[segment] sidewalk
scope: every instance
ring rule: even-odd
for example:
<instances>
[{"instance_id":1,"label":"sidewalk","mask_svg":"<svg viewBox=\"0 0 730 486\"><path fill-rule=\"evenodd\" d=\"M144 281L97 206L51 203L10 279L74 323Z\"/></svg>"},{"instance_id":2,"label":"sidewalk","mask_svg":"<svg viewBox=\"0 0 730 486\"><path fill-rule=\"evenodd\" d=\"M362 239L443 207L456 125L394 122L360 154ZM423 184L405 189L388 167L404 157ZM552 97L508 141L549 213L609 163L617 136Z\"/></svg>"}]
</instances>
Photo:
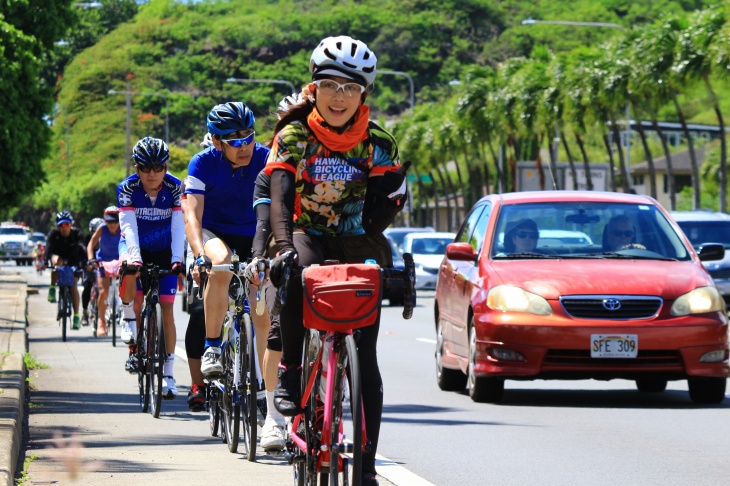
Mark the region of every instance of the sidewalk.
<instances>
[{"instance_id":1,"label":"sidewalk","mask_svg":"<svg viewBox=\"0 0 730 486\"><path fill-rule=\"evenodd\" d=\"M26 372L23 357L26 350L26 308L27 286L25 278L15 272L15 267L0 267L0 484L15 485L14 479L19 452L22 446L25 387Z\"/></svg>"}]
</instances>

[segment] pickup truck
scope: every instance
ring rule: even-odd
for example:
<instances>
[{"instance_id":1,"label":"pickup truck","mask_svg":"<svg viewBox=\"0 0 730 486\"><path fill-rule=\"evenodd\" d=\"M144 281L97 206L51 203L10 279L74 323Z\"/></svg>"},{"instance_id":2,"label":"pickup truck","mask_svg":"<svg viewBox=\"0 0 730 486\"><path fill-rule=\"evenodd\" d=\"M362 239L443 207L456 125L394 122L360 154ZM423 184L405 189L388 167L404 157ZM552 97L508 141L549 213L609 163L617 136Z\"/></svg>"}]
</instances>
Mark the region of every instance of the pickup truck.
<instances>
[{"instance_id":1,"label":"pickup truck","mask_svg":"<svg viewBox=\"0 0 730 486\"><path fill-rule=\"evenodd\" d=\"M33 251L33 244L30 240L30 235L24 227L19 225L9 225L3 224L0 228L0 260L5 261L14 260L17 265L31 265L33 260L32 249Z\"/></svg>"}]
</instances>

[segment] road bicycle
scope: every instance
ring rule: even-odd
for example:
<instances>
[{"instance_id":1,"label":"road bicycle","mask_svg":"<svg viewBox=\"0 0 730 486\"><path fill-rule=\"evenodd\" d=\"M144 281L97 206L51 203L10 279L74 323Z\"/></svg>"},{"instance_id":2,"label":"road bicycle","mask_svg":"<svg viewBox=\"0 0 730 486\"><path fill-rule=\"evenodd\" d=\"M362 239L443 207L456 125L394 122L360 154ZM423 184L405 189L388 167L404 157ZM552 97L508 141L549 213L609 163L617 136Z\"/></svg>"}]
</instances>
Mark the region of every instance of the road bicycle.
<instances>
[{"instance_id":1,"label":"road bicycle","mask_svg":"<svg viewBox=\"0 0 730 486\"><path fill-rule=\"evenodd\" d=\"M370 450L371 445L366 434L361 391L361 375L356 343L360 328L374 324L379 317L384 283L388 280L402 279L404 290L404 319L410 319L415 305L415 268L411 254L403 254L404 270L381 268L373 261L362 264L341 264L333 262L302 268L302 282L304 293L304 325L306 331L303 349L300 413L293 417L286 445L285 457L294 467L294 478L296 486L337 485L359 485L362 477L362 453ZM278 297L285 304L287 283L297 266L290 257L284 266L284 284L279 288Z\"/></svg>"},{"instance_id":2,"label":"road bicycle","mask_svg":"<svg viewBox=\"0 0 730 486\"><path fill-rule=\"evenodd\" d=\"M159 297L159 282L161 278L170 275L177 275L176 271L160 269L157 265L145 264L139 270L139 277L145 298L141 315L142 324L137 336L134 353L137 365L140 409L144 413L150 412L154 418L159 418L161 410L163 367L166 356L166 347L162 313ZM122 265L121 278L128 272L126 260Z\"/></svg>"},{"instance_id":3,"label":"road bicycle","mask_svg":"<svg viewBox=\"0 0 730 486\"><path fill-rule=\"evenodd\" d=\"M54 266L53 270L57 272L58 276L57 284L58 292L58 306L57 319L62 331L62 341L67 342L67 331L69 324L73 318L73 303L72 290L76 283L75 278L79 275L79 271L76 267L63 265L61 266Z\"/></svg>"},{"instance_id":4,"label":"road bicycle","mask_svg":"<svg viewBox=\"0 0 730 486\"><path fill-rule=\"evenodd\" d=\"M98 322L98 299L100 291L100 288L95 278L94 282L91 289L90 295L89 302L86 309L87 313L87 319L93 323L93 336L97 338Z\"/></svg>"},{"instance_id":5,"label":"road bicycle","mask_svg":"<svg viewBox=\"0 0 730 486\"><path fill-rule=\"evenodd\" d=\"M108 331L111 335L112 339L112 345L116 347L117 335L116 331L118 323L120 323L122 318L122 305L121 298L119 294L119 277L117 276L119 267L119 260L113 260L106 262L98 262L103 266L105 275L110 277L110 281L107 302L107 306L105 314L105 320Z\"/></svg>"},{"instance_id":6,"label":"road bicycle","mask_svg":"<svg viewBox=\"0 0 730 486\"><path fill-rule=\"evenodd\" d=\"M231 264L211 265L210 269L214 271L226 271L234 274L229 287L229 306L222 330L222 357L223 373L219 376L205 378L208 384L207 403L211 435L216 436L220 427L221 440L227 444L229 451L234 453L238 451L239 441L248 460L254 462L257 448L258 409L257 398L259 389L263 389L261 382L261 373L258 361L255 334L250 313L250 306L247 298L248 282L243 276L247 263L240 261L238 255L234 253ZM261 262L258 295L262 296L266 262ZM265 306L264 299L260 297L257 306L257 314L262 315ZM203 277L197 298L202 298L207 278Z\"/></svg>"}]
</instances>

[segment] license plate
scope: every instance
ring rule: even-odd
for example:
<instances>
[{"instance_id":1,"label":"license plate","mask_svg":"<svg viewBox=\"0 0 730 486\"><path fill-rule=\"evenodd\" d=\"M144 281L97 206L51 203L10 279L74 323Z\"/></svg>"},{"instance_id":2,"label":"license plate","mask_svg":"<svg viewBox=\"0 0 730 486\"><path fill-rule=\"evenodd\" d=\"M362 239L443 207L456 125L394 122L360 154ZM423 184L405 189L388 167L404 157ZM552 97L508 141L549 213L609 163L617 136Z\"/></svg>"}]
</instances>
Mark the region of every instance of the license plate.
<instances>
[{"instance_id":1,"label":"license plate","mask_svg":"<svg viewBox=\"0 0 730 486\"><path fill-rule=\"evenodd\" d=\"M636 358L638 353L638 335L611 335L595 334L591 336L591 358Z\"/></svg>"}]
</instances>

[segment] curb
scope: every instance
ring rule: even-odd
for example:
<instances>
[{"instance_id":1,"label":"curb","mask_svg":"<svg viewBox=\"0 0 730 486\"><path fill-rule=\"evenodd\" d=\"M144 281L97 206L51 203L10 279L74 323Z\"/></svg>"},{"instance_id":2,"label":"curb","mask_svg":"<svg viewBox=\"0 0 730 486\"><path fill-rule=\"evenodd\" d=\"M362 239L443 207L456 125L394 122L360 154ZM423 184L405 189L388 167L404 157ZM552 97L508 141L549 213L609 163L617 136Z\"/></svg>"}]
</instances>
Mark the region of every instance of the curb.
<instances>
[{"instance_id":1,"label":"curb","mask_svg":"<svg viewBox=\"0 0 730 486\"><path fill-rule=\"evenodd\" d=\"M27 348L26 336L27 316L27 281L21 276L4 273L0 274L0 484L5 481L8 486L13 486L19 454L22 447L24 411L26 386L26 370L23 358Z\"/></svg>"}]
</instances>

